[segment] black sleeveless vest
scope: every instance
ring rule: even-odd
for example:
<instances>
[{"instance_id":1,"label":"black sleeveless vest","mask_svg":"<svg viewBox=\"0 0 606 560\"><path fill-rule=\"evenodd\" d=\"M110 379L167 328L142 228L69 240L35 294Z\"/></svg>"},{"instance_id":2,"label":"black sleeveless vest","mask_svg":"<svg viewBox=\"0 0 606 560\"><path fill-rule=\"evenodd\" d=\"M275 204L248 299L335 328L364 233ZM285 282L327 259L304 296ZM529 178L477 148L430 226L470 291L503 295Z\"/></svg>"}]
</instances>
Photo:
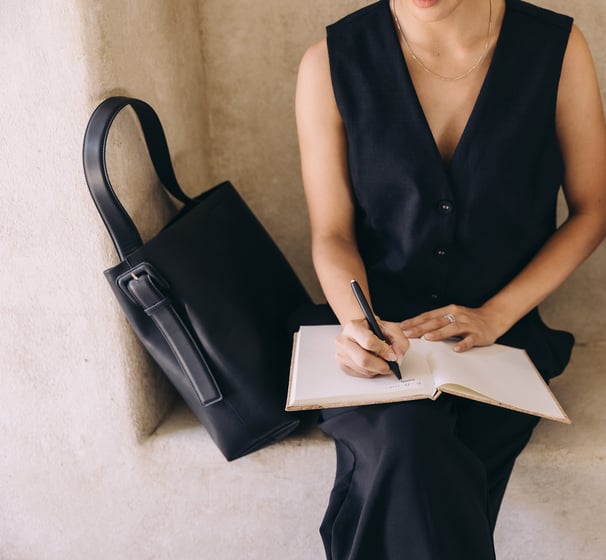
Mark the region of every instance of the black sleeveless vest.
<instances>
[{"instance_id":1,"label":"black sleeveless vest","mask_svg":"<svg viewBox=\"0 0 606 560\"><path fill-rule=\"evenodd\" d=\"M556 229L556 202L565 171L555 129L556 99L562 64L572 23L571 18L516 0L507 0L504 19L491 64L465 130L448 166L443 162L417 97L400 45L387 0L382 0L349 15L326 29L333 89L346 132L350 178L356 205L356 232L359 249L365 264L375 311L385 320L400 320L449 303L477 307L503 288L534 256ZM559 375L568 361L573 342L571 334L546 328L535 308L497 342L525 348L544 377Z\"/></svg>"}]
</instances>

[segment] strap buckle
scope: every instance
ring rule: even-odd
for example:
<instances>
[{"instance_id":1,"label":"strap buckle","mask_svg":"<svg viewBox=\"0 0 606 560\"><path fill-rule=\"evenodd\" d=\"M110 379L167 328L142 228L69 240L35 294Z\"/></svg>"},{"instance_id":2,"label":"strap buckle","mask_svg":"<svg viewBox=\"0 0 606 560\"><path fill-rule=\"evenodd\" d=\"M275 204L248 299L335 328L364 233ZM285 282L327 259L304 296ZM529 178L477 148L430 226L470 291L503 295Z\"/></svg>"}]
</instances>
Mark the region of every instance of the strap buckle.
<instances>
[{"instance_id":1,"label":"strap buckle","mask_svg":"<svg viewBox=\"0 0 606 560\"><path fill-rule=\"evenodd\" d=\"M146 262L142 262L119 276L117 279L117 284L125 295L135 304L139 305L128 288L129 282L137 281L144 275L148 276L157 289L167 294L170 288L169 284L151 264Z\"/></svg>"}]
</instances>

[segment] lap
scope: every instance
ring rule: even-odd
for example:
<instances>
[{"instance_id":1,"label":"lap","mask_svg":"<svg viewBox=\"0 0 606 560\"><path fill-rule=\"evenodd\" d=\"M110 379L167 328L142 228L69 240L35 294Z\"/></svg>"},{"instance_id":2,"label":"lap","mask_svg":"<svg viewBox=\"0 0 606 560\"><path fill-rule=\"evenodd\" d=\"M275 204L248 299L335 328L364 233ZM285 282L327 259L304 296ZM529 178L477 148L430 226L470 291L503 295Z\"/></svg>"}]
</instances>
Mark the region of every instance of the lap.
<instances>
[{"instance_id":1,"label":"lap","mask_svg":"<svg viewBox=\"0 0 606 560\"><path fill-rule=\"evenodd\" d=\"M337 441L337 471L335 484L321 530L329 558L370 558L369 553L388 559L401 557L402 550L407 549L412 558L436 559L493 558L491 531L487 511L488 483L483 463L460 439L457 433L458 419L457 399L443 395L437 401L421 400L323 411L320 427Z\"/></svg>"},{"instance_id":2,"label":"lap","mask_svg":"<svg viewBox=\"0 0 606 560\"><path fill-rule=\"evenodd\" d=\"M376 450L394 446L404 450L412 445L423 448L433 445L447 446L448 440L454 440L470 449L483 462L488 465L496 456L517 454L524 446L538 421L537 417L503 408L444 394L435 401L427 399L385 404L321 410L320 428L335 439L343 442L353 449Z\"/></svg>"}]
</instances>

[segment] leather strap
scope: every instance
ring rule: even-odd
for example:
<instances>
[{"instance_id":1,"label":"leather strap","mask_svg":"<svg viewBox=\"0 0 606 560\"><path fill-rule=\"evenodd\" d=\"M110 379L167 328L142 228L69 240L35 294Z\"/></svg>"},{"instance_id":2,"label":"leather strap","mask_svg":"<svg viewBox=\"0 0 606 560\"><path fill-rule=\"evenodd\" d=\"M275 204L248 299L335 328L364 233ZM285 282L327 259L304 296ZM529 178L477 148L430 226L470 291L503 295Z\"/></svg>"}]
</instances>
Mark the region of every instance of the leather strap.
<instances>
[{"instance_id":1,"label":"leather strap","mask_svg":"<svg viewBox=\"0 0 606 560\"><path fill-rule=\"evenodd\" d=\"M140 122L151 159L157 174L164 188L172 195L185 204L193 204L192 200L183 193L175 177L165 136L160 121L153 109L146 103L140 100L126 97L111 97L102 102L92 114L84 136L83 155L84 172L91 195L112 239L121 261L126 261L129 255L143 244L138 230L117 197L110 182L106 167L106 144L112 122L120 111L129 104L133 108ZM196 340L181 319L167 294L163 289L161 279L151 266L146 263L142 263L132 268L118 280L120 287L136 304L140 305L154 322L169 346L180 367L203 406L208 406L221 400L222 394Z\"/></svg>"},{"instance_id":2,"label":"leather strap","mask_svg":"<svg viewBox=\"0 0 606 560\"><path fill-rule=\"evenodd\" d=\"M127 288L132 297L144 310L157 326L171 349L183 372L188 379L197 397L204 407L214 404L222 399L222 395L205 359L191 335L162 289L148 273L138 276L133 273L127 284Z\"/></svg>"},{"instance_id":3,"label":"leather strap","mask_svg":"<svg viewBox=\"0 0 606 560\"><path fill-rule=\"evenodd\" d=\"M101 103L92 114L84 136L83 153L84 171L89 190L97 208L109 232L121 260L125 260L131 253L142 245L142 240L136 227L117 197L109 179L106 167L106 145L112 123L120 111L129 105L133 108L141 125L149 153L160 182L169 193L185 204L191 204L191 200L180 188L174 173L164 132L159 119L154 110L146 103L137 99L125 97L110 97Z\"/></svg>"}]
</instances>

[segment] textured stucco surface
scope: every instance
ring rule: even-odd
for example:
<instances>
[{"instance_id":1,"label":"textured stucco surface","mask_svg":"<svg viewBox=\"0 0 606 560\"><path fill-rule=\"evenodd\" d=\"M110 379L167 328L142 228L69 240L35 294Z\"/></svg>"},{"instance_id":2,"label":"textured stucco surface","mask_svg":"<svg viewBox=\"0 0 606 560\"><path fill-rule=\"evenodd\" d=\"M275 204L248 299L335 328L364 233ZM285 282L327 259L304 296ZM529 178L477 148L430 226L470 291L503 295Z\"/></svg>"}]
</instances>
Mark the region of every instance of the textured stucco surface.
<instances>
[{"instance_id":1,"label":"textured stucco surface","mask_svg":"<svg viewBox=\"0 0 606 560\"><path fill-rule=\"evenodd\" d=\"M293 105L297 64L307 45L322 37L324 25L367 3L362 1L220 0L45 0L38 2L0 1L0 100L0 191L0 382L0 560L88 559L317 559L323 557L317 530L332 482L334 459L331 443L315 430L228 465L189 412L179 406L150 438L175 396L131 335L100 272L115 262L115 253L85 188L80 157L82 135L90 112L102 98L117 93L145 98L157 109L164 124L177 174L185 190L192 195L224 179L231 179L282 247L316 299L322 298L309 259L309 235L300 178ZM517 465L497 529L498 558L513 560L538 558L596 560L603 557L606 489L602 365L606 357L603 280L606 267L604 246L543 308L552 325L571 327L580 341L568 373L552 384L574 421L571 427L543 421ZM152 236L173 210L171 202L159 193L131 114L121 115L109 145L110 175L146 239ZM573 14L592 46L603 88L606 84L606 4L600 1L543 0L540 4Z\"/></svg>"},{"instance_id":2,"label":"textured stucco surface","mask_svg":"<svg viewBox=\"0 0 606 560\"><path fill-rule=\"evenodd\" d=\"M208 80L209 109L211 122L212 156L215 181L226 175L231 178L280 245L305 284L316 299L320 300L322 296L311 265L307 215L301 181L294 110L294 100L298 63L306 48L323 37L325 25L368 3L361 0L329 2L314 0L305 3L279 0L200 1L203 41Z\"/></svg>"},{"instance_id":3,"label":"textured stucco surface","mask_svg":"<svg viewBox=\"0 0 606 560\"><path fill-rule=\"evenodd\" d=\"M580 342L599 342L605 340L606 320L603 316L603 311L606 307L606 290L604 290L604 280L606 273L606 243L602 245L594 254L542 307L546 319L555 326L565 327L573 331ZM592 51L600 82L603 102L606 102L606 37L603 32L606 21L606 3L601 0L595 0L579 2L572 2L565 0L538 0L534 3L550 9L571 15L575 19L575 23L584 34Z\"/></svg>"},{"instance_id":4,"label":"textured stucco surface","mask_svg":"<svg viewBox=\"0 0 606 560\"><path fill-rule=\"evenodd\" d=\"M206 92L197 1L191 0L175 2L133 1L128 2L79 0L75 5L80 21L81 47L89 74L87 104L91 111L102 99L112 95L126 95L143 99L154 107L163 123L176 174L185 192L193 196L206 188L210 169ZM108 170L117 193L137 225L144 240L149 239L166 223L174 211L174 206L158 184L134 116L124 111L117 119L112 131L108 148ZM119 333L125 340L122 351L128 357L129 373L127 380L131 409L139 434L145 435L154 429L165 412L172 397L172 392L147 356L139 347L126 324L122 321ZM101 231L110 253L104 264L106 268L117 261L99 218L95 218L89 225Z\"/></svg>"}]
</instances>

